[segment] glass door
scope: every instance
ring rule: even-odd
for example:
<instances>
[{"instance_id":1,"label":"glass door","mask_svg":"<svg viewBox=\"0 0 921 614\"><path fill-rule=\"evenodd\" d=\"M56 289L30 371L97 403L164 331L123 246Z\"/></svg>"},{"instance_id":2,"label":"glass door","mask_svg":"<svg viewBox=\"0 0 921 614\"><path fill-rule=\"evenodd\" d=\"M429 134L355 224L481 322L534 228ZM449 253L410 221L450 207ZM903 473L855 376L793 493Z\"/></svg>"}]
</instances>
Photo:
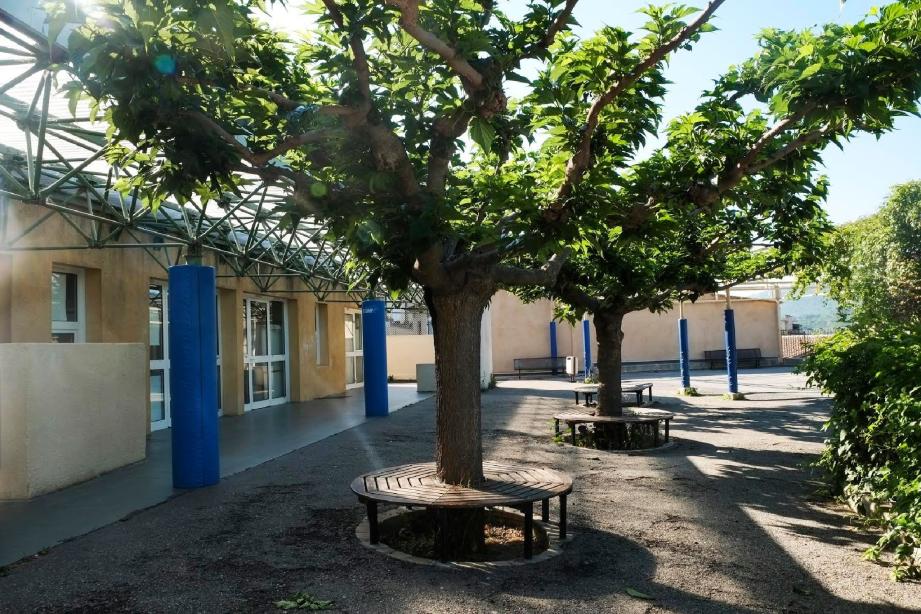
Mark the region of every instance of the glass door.
<instances>
[{"instance_id":1,"label":"glass door","mask_svg":"<svg viewBox=\"0 0 921 614\"><path fill-rule=\"evenodd\" d=\"M167 301L166 296L166 285L161 282L151 282L148 289L149 335L149 383L151 426L152 431L171 426L169 398L169 371Z\"/></svg>"},{"instance_id":2,"label":"glass door","mask_svg":"<svg viewBox=\"0 0 921 614\"><path fill-rule=\"evenodd\" d=\"M347 312L344 314L345 320L345 340L346 388L352 388L363 386L363 357L362 316L360 312Z\"/></svg>"},{"instance_id":3,"label":"glass door","mask_svg":"<svg viewBox=\"0 0 921 614\"><path fill-rule=\"evenodd\" d=\"M168 338L169 323L168 312L168 288L164 282L151 281L148 288L149 335L149 385L151 416L151 431L171 427L169 370L170 366L168 347L169 343ZM218 415L222 415L221 406L221 380L220 376L221 360L220 323L217 319L217 393Z\"/></svg>"},{"instance_id":4,"label":"glass door","mask_svg":"<svg viewBox=\"0 0 921 614\"><path fill-rule=\"evenodd\" d=\"M288 398L287 386L288 374L286 307L283 301L277 300L246 298L244 302L244 411L286 402Z\"/></svg>"}]
</instances>

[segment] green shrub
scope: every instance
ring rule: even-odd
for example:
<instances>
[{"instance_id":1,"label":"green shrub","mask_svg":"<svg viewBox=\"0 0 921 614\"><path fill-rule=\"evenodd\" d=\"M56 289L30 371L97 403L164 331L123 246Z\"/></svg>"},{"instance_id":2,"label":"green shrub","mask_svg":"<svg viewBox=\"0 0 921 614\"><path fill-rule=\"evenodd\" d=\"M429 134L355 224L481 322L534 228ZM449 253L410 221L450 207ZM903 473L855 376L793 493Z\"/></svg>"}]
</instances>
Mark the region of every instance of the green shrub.
<instances>
[{"instance_id":1,"label":"green shrub","mask_svg":"<svg viewBox=\"0 0 921 614\"><path fill-rule=\"evenodd\" d=\"M894 552L894 576L898 579L921 576L921 324L900 327L847 329L818 344L799 369L809 376L809 383L834 396L832 416L825 426L829 436L820 463L828 470L834 491L861 508L875 510L868 519L884 531L876 545L867 551L867 558L878 559L887 549Z\"/></svg>"}]
</instances>

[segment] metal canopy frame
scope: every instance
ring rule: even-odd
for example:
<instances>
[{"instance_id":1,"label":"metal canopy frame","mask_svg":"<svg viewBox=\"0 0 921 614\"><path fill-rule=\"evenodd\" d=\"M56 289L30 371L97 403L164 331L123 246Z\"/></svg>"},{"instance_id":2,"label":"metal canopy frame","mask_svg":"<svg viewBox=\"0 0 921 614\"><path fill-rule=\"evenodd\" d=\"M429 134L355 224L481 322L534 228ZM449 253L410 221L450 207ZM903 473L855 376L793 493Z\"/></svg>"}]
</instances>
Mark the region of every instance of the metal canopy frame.
<instances>
[{"instance_id":1,"label":"metal canopy frame","mask_svg":"<svg viewBox=\"0 0 921 614\"><path fill-rule=\"evenodd\" d=\"M281 186L267 185L255 176L244 178L247 191L224 202L164 202L154 211L133 194L121 194L114 188L118 179L134 175L134 168L112 166L104 159L108 148L104 125L90 120L87 104L79 104L72 114L64 98L56 95L54 64L66 51L8 13L0 9L0 252L94 249L142 249L164 269L180 261L191 250L209 250L233 271L231 277L250 277L263 292L312 292L323 300L332 295L348 302L359 301L369 295L362 283L365 268L350 266L348 249L330 233L324 221L305 217L297 225L286 225L279 206L287 195ZM61 217L81 238L77 244L17 245L50 218ZM12 233L8 226L9 211L13 206L39 206L48 211L31 225ZM304 285L302 291L273 288L281 279L298 278Z\"/></svg>"}]
</instances>

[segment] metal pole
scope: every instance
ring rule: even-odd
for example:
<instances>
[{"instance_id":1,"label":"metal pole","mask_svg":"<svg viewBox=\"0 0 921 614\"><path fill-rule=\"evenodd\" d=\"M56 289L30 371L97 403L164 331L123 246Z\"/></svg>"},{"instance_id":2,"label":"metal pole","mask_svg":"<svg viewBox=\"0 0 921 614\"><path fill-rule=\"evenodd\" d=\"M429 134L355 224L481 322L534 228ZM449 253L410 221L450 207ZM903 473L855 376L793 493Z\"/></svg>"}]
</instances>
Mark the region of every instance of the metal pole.
<instances>
[{"instance_id":1,"label":"metal pole","mask_svg":"<svg viewBox=\"0 0 921 614\"><path fill-rule=\"evenodd\" d=\"M683 306L679 302L679 358L682 387L685 390L690 389L689 356L688 322L683 313Z\"/></svg>"},{"instance_id":2,"label":"metal pole","mask_svg":"<svg viewBox=\"0 0 921 614\"><path fill-rule=\"evenodd\" d=\"M736 332L734 316L734 312L731 306L731 300L728 288L726 291L726 308L724 313L726 358L729 392L732 396L738 394L738 381L736 348Z\"/></svg>"},{"instance_id":3,"label":"metal pole","mask_svg":"<svg viewBox=\"0 0 921 614\"><path fill-rule=\"evenodd\" d=\"M585 373L586 378L590 377L592 372L592 357L591 344L590 323L588 319L583 319L583 339L584 351Z\"/></svg>"},{"instance_id":4,"label":"metal pole","mask_svg":"<svg viewBox=\"0 0 921 614\"><path fill-rule=\"evenodd\" d=\"M386 335L386 301L378 299L366 300L362 303L362 320L364 376L365 411L367 417L385 417L389 414L387 370Z\"/></svg>"},{"instance_id":5,"label":"metal pole","mask_svg":"<svg viewBox=\"0 0 921 614\"><path fill-rule=\"evenodd\" d=\"M169 268L169 354L170 362L172 463L173 485L177 488L196 488L216 484L219 480L219 438L217 410L217 378L215 366L217 357L216 286L213 267L193 265L179 265Z\"/></svg>"},{"instance_id":6,"label":"metal pole","mask_svg":"<svg viewBox=\"0 0 921 614\"><path fill-rule=\"evenodd\" d=\"M558 375L558 370L556 364L558 355L557 340L557 325L556 321L551 321L549 325L550 354L551 358L553 375Z\"/></svg>"}]
</instances>

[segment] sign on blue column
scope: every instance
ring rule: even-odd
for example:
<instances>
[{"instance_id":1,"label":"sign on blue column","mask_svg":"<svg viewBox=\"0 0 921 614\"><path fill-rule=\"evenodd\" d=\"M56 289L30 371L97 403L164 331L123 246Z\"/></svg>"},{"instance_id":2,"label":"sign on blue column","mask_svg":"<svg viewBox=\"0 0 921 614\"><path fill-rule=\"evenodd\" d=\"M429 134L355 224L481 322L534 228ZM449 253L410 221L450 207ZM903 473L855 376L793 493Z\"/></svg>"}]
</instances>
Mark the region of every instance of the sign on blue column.
<instances>
[{"instance_id":1,"label":"sign on blue column","mask_svg":"<svg viewBox=\"0 0 921 614\"><path fill-rule=\"evenodd\" d=\"M724 311L726 358L729 392L733 394L738 393L737 354L736 356L736 333L734 317L734 312L731 308Z\"/></svg>"},{"instance_id":2,"label":"sign on blue column","mask_svg":"<svg viewBox=\"0 0 921 614\"><path fill-rule=\"evenodd\" d=\"M686 318L681 318L679 321L679 358L682 387L686 389L690 388L689 357L689 348L688 323Z\"/></svg>"},{"instance_id":3,"label":"sign on blue column","mask_svg":"<svg viewBox=\"0 0 921 614\"><path fill-rule=\"evenodd\" d=\"M216 484L219 480L219 443L216 364L217 332L215 270L210 266L180 265L169 268L168 312L170 319L169 325L170 395L173 485L177 488L195 488Z\"/></svg>"},{"instance_id":4,"label":"sign on blue column","mask_svg":"<svg viewBox=\"0 0 921 614\"><path fill-rule=\"evenodd\" d=\"M365 300L362 304L362 324L363 338L365 410L367 417L386 417L389 413L388 384L386 338L386 303L382 299Z\"/></svg>"}]
</instances>

